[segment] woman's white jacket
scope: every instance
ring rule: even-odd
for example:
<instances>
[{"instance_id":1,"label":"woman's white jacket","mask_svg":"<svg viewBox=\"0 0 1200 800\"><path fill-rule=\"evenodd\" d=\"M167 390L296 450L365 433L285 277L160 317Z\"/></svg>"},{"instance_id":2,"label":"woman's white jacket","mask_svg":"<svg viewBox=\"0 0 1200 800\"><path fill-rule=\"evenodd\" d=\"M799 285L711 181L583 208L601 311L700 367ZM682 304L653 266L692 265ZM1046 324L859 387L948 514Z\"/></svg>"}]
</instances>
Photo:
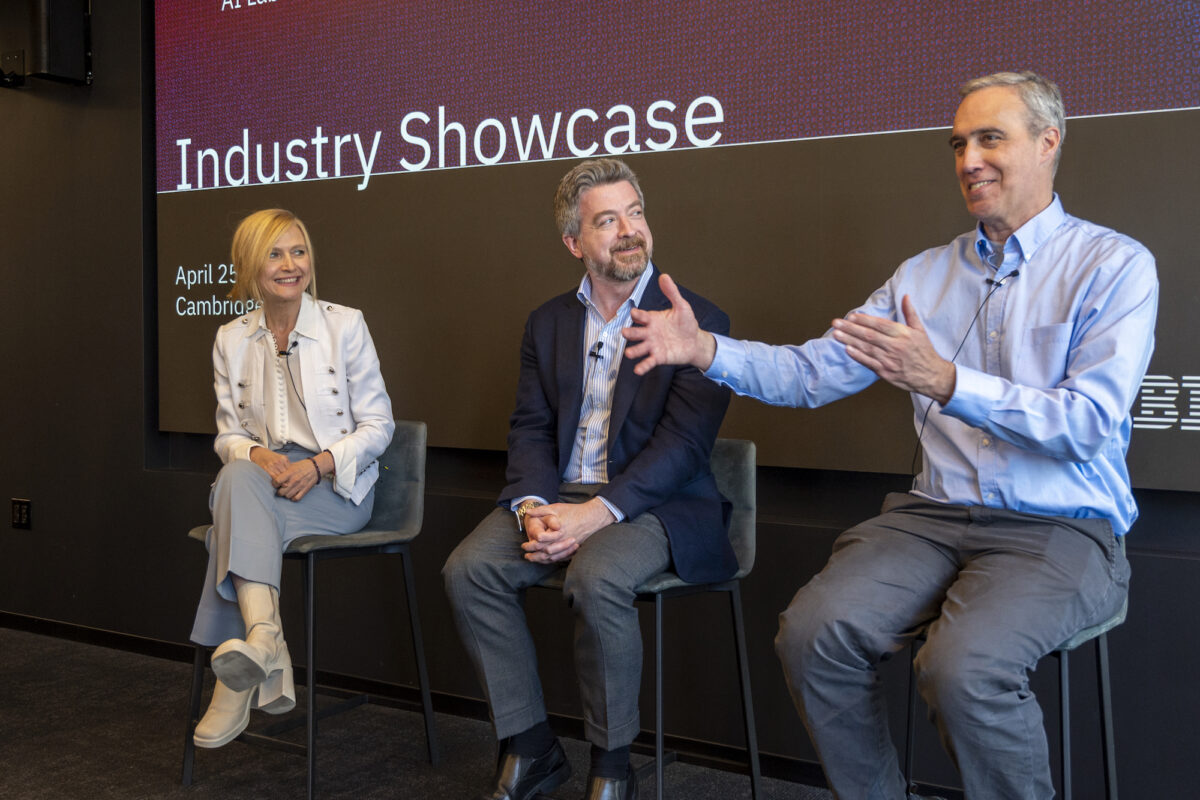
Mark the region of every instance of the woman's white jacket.
<instances>
[{"instance_id":1,"label":"woman's white jacket","mask_svg":"<svg viewBox=\"0 0 1200 800\"><path fill-rule=\"evenodd\" d=\"M394 429L391 405L380 370L377 353L360 310L313 299L305 293L295 329L304 403L310 425L321 448L329 450L335 462L334 487L338 494L360 504L378 478L378 457L390 443ZM215 450L224 463L249 458L249 451L256 445L266 446L268 440L264 381L271 340L259 309L220 326L213 346L214 386L217 399Z\"/></svg>"}]
</instances>

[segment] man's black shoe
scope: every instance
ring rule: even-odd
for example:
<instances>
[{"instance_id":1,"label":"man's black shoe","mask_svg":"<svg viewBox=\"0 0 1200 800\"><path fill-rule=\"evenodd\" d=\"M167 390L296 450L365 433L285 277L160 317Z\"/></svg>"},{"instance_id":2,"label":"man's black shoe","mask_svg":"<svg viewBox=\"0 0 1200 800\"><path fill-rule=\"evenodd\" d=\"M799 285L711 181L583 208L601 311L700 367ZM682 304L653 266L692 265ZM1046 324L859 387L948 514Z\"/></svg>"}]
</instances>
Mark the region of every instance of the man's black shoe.
<instances>
[{"instance_id":1,"label":"man's black shoe","mask_svg":"<svg viewBox=\"0 0 1200 800\"><path fill-rule=\"evenodd\" d=\"M631 764L624 778L618 779L589 776L585 800L638 800L638 783L636 775Z\"/></svg>"},{"instance_id":2,"label":"man's black shoe","mask_svg":"<svg viewBox=\"0 0 1200 800\"><path fill-rule=\"evenodd\" d=\"M492 792L481 796L479 800L532 800L538 793L553 791L570 777L571 768L560 743L556 740L551 748L545 754L535 757L504 753L498 763L495 788Z\"/></svg>"}]
</instances>

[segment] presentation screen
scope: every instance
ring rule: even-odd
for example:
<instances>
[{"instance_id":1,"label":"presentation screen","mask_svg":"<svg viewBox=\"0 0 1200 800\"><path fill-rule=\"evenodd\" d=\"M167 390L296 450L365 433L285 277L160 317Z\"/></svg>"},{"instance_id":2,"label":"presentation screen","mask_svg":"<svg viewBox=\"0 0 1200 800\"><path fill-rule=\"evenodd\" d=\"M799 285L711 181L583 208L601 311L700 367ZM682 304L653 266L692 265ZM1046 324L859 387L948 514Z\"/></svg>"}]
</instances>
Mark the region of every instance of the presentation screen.
<instances>
[{"instance_id":1,"label":"presentation screen","mask_svg":"<svg viewBox=\"0 0 1200 800\"><path fill-rule=\"evenodd\" d=\"M1069 3L857 2L520 3L275 0L156 0L155 18L160 428L170 431L214 431L211 346L217 326L253 308L228 296L237 269L228 252L237 221L258 208L287 207L304 219L312 235L320 297L362 309L375 341L397 417L427 420L433 446L503 449L515 392L520 336L529 310L578 284L582 269L562 244L550 211L556 182L579 158L624 157L642 179L657 266L726 309L738 337L794 343L816 336L885 281L901 260L971 228L958 191L947 133L965 79L1003 69L1035 69L1060 83L1070 119L1057 187L1068 211L1137 237L1155 252L1164 289L1155 359L1134 412L1137 423L1130 459L1138 485L1198 489L1194 455L1200 436L1200 372L1192 311L1198 292L1194 247L1200 100L1197 15L1185 3L1099 0ZM880 382L857 396L818 410L775 409L736 398L722 434L755 439L764 465L906 473L916 440L908 396Z\"/></svg>"}]
</instances>

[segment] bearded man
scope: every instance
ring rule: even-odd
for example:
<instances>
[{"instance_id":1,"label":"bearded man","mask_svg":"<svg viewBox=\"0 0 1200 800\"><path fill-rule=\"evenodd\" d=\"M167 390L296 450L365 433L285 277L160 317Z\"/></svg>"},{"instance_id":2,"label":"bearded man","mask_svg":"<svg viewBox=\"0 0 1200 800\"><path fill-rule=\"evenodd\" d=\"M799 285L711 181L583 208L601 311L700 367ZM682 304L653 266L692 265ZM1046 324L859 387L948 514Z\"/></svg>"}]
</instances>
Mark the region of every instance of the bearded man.
<instances>
[{"instance_id":1,"label":"bearded man","mask_svg":"<svg viewBox=\"0 0 1200 800\"><path fill-rule=\"evenodd\" d=\"M629 746L641 728L638 707L642 654L634 591L645 580L669 568L691 582L720 581L733 575L738 567L727 537L728 510L709 468L711 450L729 401L729 393L690 366L668 367L638 376L623 351L632 309L659 310L669 308L651 261L653 241L637 176L619 159L595 159L578 164L560 181L554 211L566 247L586 268L578 289L549 300L529 316L523 337L517 398L508 439L507 487L500 494L498 505L453 552L442 570L459 633L485 692L501 751L493 787L484 800L529 800L564 783L571 768L547 721L533 642L523 610L524 589L566 566L564 596L575 617L575 658L587 738L593 744L585 800L637 800L637 782L629 762ZM705 329L728 331L728 317L709 301L682 290Z\"/></svg>"}]
</instances>

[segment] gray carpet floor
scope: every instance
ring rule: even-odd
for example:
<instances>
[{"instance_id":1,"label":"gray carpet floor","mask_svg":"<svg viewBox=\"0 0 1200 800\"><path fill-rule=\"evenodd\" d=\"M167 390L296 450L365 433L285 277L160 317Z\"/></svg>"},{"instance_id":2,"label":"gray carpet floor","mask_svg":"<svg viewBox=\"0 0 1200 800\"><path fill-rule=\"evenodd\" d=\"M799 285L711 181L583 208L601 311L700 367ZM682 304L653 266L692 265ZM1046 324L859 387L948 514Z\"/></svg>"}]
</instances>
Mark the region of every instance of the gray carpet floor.
<instances>
[{"instance_id":1,"label":"gray carpet floor","mask_svg":"<svg viewBox=\"0 0 1200 800\"><path fill-rule=\"evenodd\" d=\"M197 750L192 786L180 786L182 750L192 665L0 627L0 800L84 800L148 798L262 798L270 800L305 796L305 759L236 742L216 750ZM317 797L368 800L391 798L472 800L485 788L494 764L494 745L488 723L444 714L436 715L442 762L435 768L428 763L421 714L379 705L367 705L322 722L318 743ZM677 763L666 768L667 796L673 800L750 798L749 780L745 775ZM570 740L564 742L575 771L571 781L554 793L561 800L581 799L587 770L587 743ZM764 800L830 800L827 790L766 778ZM643 800L655 796L653 776L639 784ZM270 718L256 712L251 728Z\"/></svg>"}]
</instances>

